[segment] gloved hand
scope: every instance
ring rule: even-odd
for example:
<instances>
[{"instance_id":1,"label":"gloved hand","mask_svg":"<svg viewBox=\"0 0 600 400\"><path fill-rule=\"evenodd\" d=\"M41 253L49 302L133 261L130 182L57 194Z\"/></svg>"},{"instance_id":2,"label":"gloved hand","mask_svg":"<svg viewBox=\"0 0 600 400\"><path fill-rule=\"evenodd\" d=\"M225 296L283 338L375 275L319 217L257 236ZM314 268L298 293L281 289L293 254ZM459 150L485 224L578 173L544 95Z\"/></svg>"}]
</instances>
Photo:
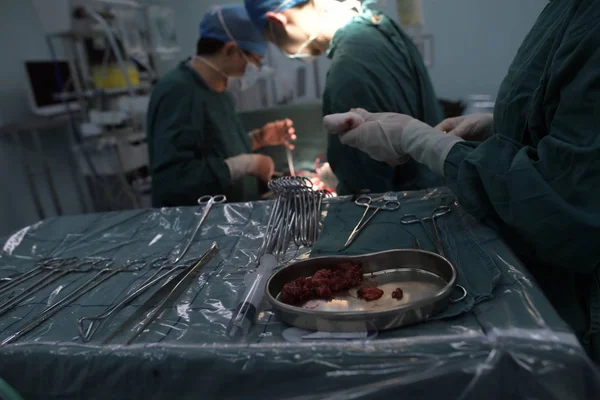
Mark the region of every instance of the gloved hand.
<instances>
[{"instance_id":1,"label":"gloved hand","mask_svg":"<svg viewBox=\"0 0 600 400\"><path fill-rule=\"evenodd\" d=\"M339 134L344 133L348 131L357 127L365 122L363 118L357 112L351 111L346 113L340 114L334 114L325 116L323 120L324 125L327 132L333 134Z\"/></svg>"},{"instance_id":2,"label":"gloved hand","mask_svg":"<svg viewBox=\"0 0 600 400\"><path fill-rule=\"evenodd\" d=\"M275 167L271 157L259 154L244 154L226 159L225 161L228 166L232 180L235 181L247 176L253 176L264 182L268 182L273 175Z\"/></svg>"},{"instance_id":3,"label":"gloved hand","mask_svg":"<svg viewBox=\"0 0 600 400\"><path fill-rule=\"evenodd\" d=\"M436 129L443 131L451 135L460 137L466 140L473 141L484 141L493 135L493 114L487 113L483 113L481 114L475 114L453 118L446 119L439 124Z\"/></svg>"},{"instance_id":4,"label":"gloved hand","mask_svg":"<svg viewBox=\"0 0 600 400\"><path fill-rule=\"evenodd\" d=\"M399 139L405 126L414 119L410 116L392 113L377 113L373 114L363 109L353 109L349 112L342 114L333 114L324 117L324 125L329 134L340 134L340 141L344 144L357 148L367 153L372 158L378 161L384 162L392 166L397 166L407 162L411 158L404 154L399 146L394 146L393 139Z\"/></svg>"},{"instance_id":5,"label":"gloved hand","mask_svg":"<svg viewBox=\"0 0 600 400\"><path fill-rule=\"evenodd\" d=\"M392 165L400 165L411 157L418 162L426 165L436 173L443 175L445 160L452 147L464 139L454 136L448 135L407 115L390 113L370 113L362 109L354 109L350 111L357 114L366 122L340 135L341 142L366 152L375 160L382 161ZM341 123L335 127L350 126L347 120L341 119L339 117L329 116L328 122L338 118ZM336 131L330 126L328 130Z\"/></svg>"},{"instance_id":6,"label":"gloved hand","mask_svg":"<svg viewBox=\"0 0 600 400\"><path fill-rule=\"evenodd\" d=\"M271 146L284 145L292 150L295 146L290 142L296 140L296 136L293 121L288 119L267 123L263 128L253 131L250 135L252 142L252 148L255 150L267 146Z\"/></svg>"}]
</instances>

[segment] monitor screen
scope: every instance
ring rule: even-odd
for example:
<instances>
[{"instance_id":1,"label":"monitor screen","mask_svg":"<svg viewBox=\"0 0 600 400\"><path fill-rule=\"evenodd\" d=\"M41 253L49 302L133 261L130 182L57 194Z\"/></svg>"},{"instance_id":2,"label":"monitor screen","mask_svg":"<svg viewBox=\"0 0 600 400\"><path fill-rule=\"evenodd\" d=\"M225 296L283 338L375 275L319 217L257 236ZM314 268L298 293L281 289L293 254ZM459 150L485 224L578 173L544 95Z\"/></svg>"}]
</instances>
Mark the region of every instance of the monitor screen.
<instances>
[{"instance_id":1,"label":"monitor screen","mask_svg":"<svg viewBox=\"0 0 600 400\"><path fill-rule=\"evenodd\" d=\"M68 63L65 61L27 61L25 64L33 99L36 107L41 108L59 105L63 103L60 99L57 99L55 95L62 92L73 92L74 88Z\"/></svg>"}]
</instances>

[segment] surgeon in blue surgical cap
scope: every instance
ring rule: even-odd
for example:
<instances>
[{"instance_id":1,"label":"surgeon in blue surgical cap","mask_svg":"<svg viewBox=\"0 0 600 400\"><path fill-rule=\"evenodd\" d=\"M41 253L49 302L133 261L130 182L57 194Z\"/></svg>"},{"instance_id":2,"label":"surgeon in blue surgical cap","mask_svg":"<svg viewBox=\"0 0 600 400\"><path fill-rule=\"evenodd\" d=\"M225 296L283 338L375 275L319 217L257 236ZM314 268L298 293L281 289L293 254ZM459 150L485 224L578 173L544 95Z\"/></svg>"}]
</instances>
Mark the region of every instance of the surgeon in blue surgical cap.
<instances>
[{"instance_id":1,"label":"surgeon in blue surgical cap","mask_svg":"<svg viewBox=\"0 0 600 400\"><path fill-rule=\"evenodd\" d=\"M274 172L274 163L270 157L252 153L261 147L281 145L290 147L295 135L292 121L288 119L274 122L248 133L235 111L233 99L227 89L245 90L253 85L260 73L261 62L267 48L261 34L254 28L243 6L220 6L209 9L200 25L200 38L197 43L196 55L180 64L161 79L153 91L149 107L147 128L151 174L153 182L153 205L157 207L193 205L201 195L225 194L230 201L249 201L259 199L259 181L268 181Z\"/></svg>"},{"instance_id":2,"label":"surgeon in blue surgical cap","mask_svg":"<svg viewBox=\"0 0 600 400\"><path fill-rule=\"evenodd\" d=\"M291 59L309 61L320 56L327 56L331 61L327 73L322 100L322 114L326 115L346 112L353 108L361 108L373 112L394 112L408 115L434 126L442 121L443 113L421 54L409 35L393 20L383 13L363 7L360 2L353 0L244 0L249 15L259 31ZM374 193L380 192L421 189L439 185L443 181L425 167L408 158L392 165L372 159L366 152L342 143L339 137L332 135L328 137L327 158L338 180L337 193L344 196L368 190Z\"/></svg>"}]
</instances>

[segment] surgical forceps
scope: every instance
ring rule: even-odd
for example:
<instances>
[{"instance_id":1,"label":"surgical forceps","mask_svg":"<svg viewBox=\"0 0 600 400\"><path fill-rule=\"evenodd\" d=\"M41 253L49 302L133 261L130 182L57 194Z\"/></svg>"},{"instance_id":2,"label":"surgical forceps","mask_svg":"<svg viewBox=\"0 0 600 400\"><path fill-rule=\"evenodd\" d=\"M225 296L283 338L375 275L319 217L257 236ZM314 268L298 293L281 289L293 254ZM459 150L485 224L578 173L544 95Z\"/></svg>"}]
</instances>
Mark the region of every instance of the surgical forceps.
<instances>
[{"instance_id":1,"label":"surgical forceps","mask_svg":"<svg viewBox=\"0 0 600 400\"><path fill-rule=\"evenodd\" d=\"M213 204L219 204L223 203L227 201L226 195L219 195L213 196L207 195L200 197L197 201L199 205L204 205L204 209L201 215L197 224L192 232L189 236L186 244L182 251L176 257L173 261L173 264L176 264L182 259L189 249L199 229L208 215L211 209ZM173 253L177 255L177 252Z\"/></svg>"},{"instance_id":2,"label":"surgical forceps","mask_svg":"<svg viewBox=\"0 0 600 400\"><path fill-rule=\"evenodd\" d=\"M0 343L0 347L11 343L30 332L46 321L74 301L86 294L90 292L103 283L119 273L127 270L134 271L142 269L133 267L142 263L142 266L146 263L141 260L136 260L128 263L118 269L112 269L108 267L113 263L108 264L96 274L82 285L64 297L59 301L46 309L31 322L17 332L5 339Z\"/></svg>"},{"instance_id":3,"label":"surgical forceps","mask_svg":"<svg viewBox=\"0 0 600 400\"><path fill-rule=\"evenodd\" d=\"M60 269L49 267L44 267L50 271L43 277L25 289L18 295L0 304L0 316L4 315L29 296L37 292L50 285L64 276L70 273L83 273L88 272L104 262L110 261L106 259L86 259L71 268L64 268ZM89 267L83 269L84 265ZM70 264L66 264L68 267ZM63 268L65 265L61 265Z\"/></svg>"},{"instance_id":4,"label":"surgical forceps","mask_svg":"<svg viewBox=\"0 0 600 400\"><path fill-rule=\"evenodd\" d=\"M444 245L440 235L437 223L437 219L451 212L451 208L447 206L440 206L433 210L432 216L424 217L420 217L413 214L409 214L402 217L401 224L408 225L420 223L426 233L427 234L441 256L445 257ZM431 234L425 223L430 221L433 227L434 235Z\"/></svg>"},{"instance_id":5,"label":"surgical forceps","mask_svg":"<svg viewBox=\"0 0 600 400\"><path fill-rule=\"evenodd\" d=\"M366 208L360 220L353 230L344 246L341 250L347 249L365 227L380 210L389 211L395 211L399 209L401 205L396 196L391 193L386 193L385 195L375 198L365 195L361 195L355 200L355 204ZM367 218L369 210L374 210L374 212Z\"/></svg>"},{"instance_id":6,"label":"surgical forceps","mask_svg":"<svg viewBox=\"0 0 600 400\"><path fill-rule=\"evenodd\" d=\"M295 243L297 247L304 246L310 247L315 243L318 237L321 212L324 198L331 196L329 192L316 190L308 177L298 177L285 176L269 182L269 189L278 196L271 211L267 225L267 229L257 255L257 262L264 254L272 254L279 258L285 255L290 243Z\"/></svg>"},{"instance_id":7,"label":"surgical forceps","mask_svg":"<svg viewBox=\"0 0 600 400\"><path fill-rule=\"evenodd\" d=\"M126 340L124 344L129 345L157 318L161 311L167 307L167 302L171 302L177 300L197 275L200 270L204 265L208 264L218 251L218 246L215 241L209 250L196 262L186 268L175 277L162 286L132 315L112 333L109 336L102 344L107 344L115 337L134 321L144 318L140 323L136 324L132 334Z\"/></svg>"},{"instance_id":8,"label":"surgical forceps","mask_svg":"<svg viewBox=\"0 0 600 400\"><path fill-rule=\"evenodd\" d=\"M107 310L100 314L92 317L82 317L77 321L79 337L85 342L89 342L100 327L102 323L112 315L119 312L139 296L145 292L151 287L171 274L176 270L186 268L182 266L175 267L171 265L163 264L160 268L147 279L131 293L120 302L108 308ZM160 263L167 261L167 257L161 257L150 263L150 268ZM84 324L87 320L90 322L86 329ZM162 272L166 270L168 272Z\"/></svg>"},{"instance_id":9,"label":"surgical forceps","mask_svg":"<svg viewBox=\"0 0 600 400\"><path fill-rule=\"evenodd\" d=\"M30 279L34 278L50 268L56 268L74 263L78 260L75 258L61 259L55 258L48 259L42 260L35 264L39 265L28 272L26 272L2 285L0 285L0 295L1 295L7 292L11 289Z\"/></svg>"},{"instance_id":10,"label":"surgical forceps","mask_svg":"<svg viewBox=\"0 0 600 400\"><path fill-rule=\"evenodd\" d=\"M445 258L444 246L439 233L439 229L437 225L436 219L449 213L452 211L450 207L446 206L439 206L434 211L431 216L422 218L420 218L414 214L402 216L401 223L406 225L420 223L421 225L436 247L439 255ZM461 291L460 297L450 298L449 301L454 304L463 300L468 296L468 292L462 285L456 284L455 288ZM431 221L435 232L435 240L431 235L425 224L426 221ZM422 248L417 238L414 236L414 241L413 248L421 250Z\"/></svg>"}]
</instances>

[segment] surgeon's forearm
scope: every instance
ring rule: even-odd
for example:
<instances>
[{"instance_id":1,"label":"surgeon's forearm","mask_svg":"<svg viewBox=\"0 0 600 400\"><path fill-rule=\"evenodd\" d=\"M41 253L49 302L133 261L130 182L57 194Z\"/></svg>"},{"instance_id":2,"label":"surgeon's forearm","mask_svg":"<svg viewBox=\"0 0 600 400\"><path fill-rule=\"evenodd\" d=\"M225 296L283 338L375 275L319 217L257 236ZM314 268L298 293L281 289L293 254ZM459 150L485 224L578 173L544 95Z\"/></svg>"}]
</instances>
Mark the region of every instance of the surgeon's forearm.
<instances>
[{"instance_id":1,"label":"surgeon's forearm","mask_svg":"<svg viewBox=\"0 0 600 400\"><path fill-rule=\"evenodd\" d=\"M545 263L570 270L589 273L597 267L597 262L589 262L600 259L600 249L596 246L589 246L578 240L564 240L564 238L586 238L587 243L596 243L600 238L600 220L592 210L570 204L566 199L575 194L582 200L590 187L564 184L570 182L581 181L578 168L569 168L572 159L569 146L551 137L544 138L543 146L547 149L554 147L562 151L553 153L549 151L536 153L500 136L495 136L476 146L467 142L456 144L449 153L445 165L446 183L459 200L462 207L475 218L492 224L512 246ZM555 176L561 174L562 183L557 185ZM589 157L591 150L583 157Z\"/></svg>"},{"instance_id":2,"label":"surgeon's forearm","mask_svg":"<svg viewBox=\"0 0 600 400\"><path fill-rule=\"evenodd\" d=\"M440 175L444 174L444 169L445 161L449 153L454 146L464 140L460 138L448 135L422 122L415 119L406 126L401 135L396 135L400 139L397 144L399 154L408 154L416 161L427 166L434 172ZM390 136L393 137L393 128ZM392 144L395 144L392 139Z\"/></svg>"},{"instance_id":3,"label":"surgeon's forearm","mask_svg":"<svg viewBox=\"0 0 600 400\"><path fill-rule=\"evenodd\" d=\"M447 156L444 163L444 175L448 181L454 181L457 179L459 172L459 168L462 162L476 149L477 143L465 141L455 145L450 151Z\"/></svg>"}]
</instances>

